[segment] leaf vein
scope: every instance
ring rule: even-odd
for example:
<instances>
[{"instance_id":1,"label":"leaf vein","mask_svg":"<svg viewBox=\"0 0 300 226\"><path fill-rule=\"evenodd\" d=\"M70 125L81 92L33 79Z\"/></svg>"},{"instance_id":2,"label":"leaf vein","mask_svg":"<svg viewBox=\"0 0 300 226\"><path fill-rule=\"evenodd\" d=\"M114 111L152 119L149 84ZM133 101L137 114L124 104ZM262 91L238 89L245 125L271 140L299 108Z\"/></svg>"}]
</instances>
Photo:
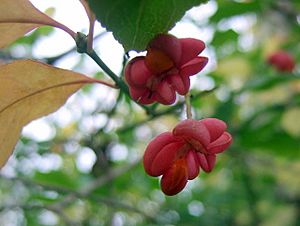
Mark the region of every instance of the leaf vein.
<instances>
[{"instance_id":1,"label":"leaf vein","mask_svg":"<svg viewBox=\"0 0 300 226\"><path fill-rule=\"evenodd\" d=\"M69 82L63 83L48 87L39 90L22 97L14 101L6 106L0 110L0 114L1 114L9 108L16 104L17 104L22 101L33 96L37 94L42 93L51 89L57 88L70 85L83 84L93 83L94 82L91 78L91 80L84 79L86 80L81 80Z\"/></svg>"},{"instance_id":2,"label":"leaf vein","mask_svg":"<svg viewBox=\"0 0 300 226\"><path fill-rule=\"evenodd\" d=\"M143 14L143 12L145 5L145 1L142 1L140 4L140 5L137 18L136 23L136 25L133 39L132 44L132 46L135 46L136 40L137 39L140 26L140 22L142 18Z\"/></svg>"}]
</instances>

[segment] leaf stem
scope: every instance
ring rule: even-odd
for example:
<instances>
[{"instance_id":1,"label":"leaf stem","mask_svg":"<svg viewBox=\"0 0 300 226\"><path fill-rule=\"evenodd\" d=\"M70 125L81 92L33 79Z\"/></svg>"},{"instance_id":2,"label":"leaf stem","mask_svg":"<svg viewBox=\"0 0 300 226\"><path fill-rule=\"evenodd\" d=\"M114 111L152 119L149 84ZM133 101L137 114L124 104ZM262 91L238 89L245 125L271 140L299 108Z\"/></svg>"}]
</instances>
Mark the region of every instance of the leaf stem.
<instances>
[{"instance_id":1,"label":"leaf stem","mask_svg":"<svg viewBox=\"0 0 300 226\"><path fill-rule=\"evenodd\" d=\"M118 87L114 84L110 83L106 81L101 80L92 78L92 80L95 84L96 83L108 86L109 87L116 89L118 89Z\"/></svg>"},{"instance_id":2,"label":"leaf stem","mask_svg":"<svg viewBox=\"0 0 300 226\"><path fill-rule=\"evenodd\" d=\"M89 21L89 32L87 38L87 51L90 52L93 50L94 32L94 27L96 19L96 17L95 15L90 8L88 3L87 0L79 0L84 8L88 17Z\"/></svg>"},{"instance_id":3,"label":"leaf stem","mask_svg":"<svg viewBox=\"0 0 300 226\"><path fill-rule=\"evenodd\" d=\"M49 19L48 21L36 19L30 19L32 18L27 19L17 20L13 19L9 20L2 20L1 23L28 23L40 25L52 26L60 29L66 32L67 33L75 40L76 36L76 33L68 27L65 25L49 17Z\"/></svg>"},{"instance_id":4,"label":"leaf stem","mask_svg":"<svg viewBox=\"0 0 300 226\"><path fill-rule=\"evenodd\" d=\"M92 58L103 71L107 73L107 74L116 84L121 90L127 94L129 94L129 92L128 88L122 79L121 79L107 66L97 54L93 49L91 52L86 51L86 54Z\"/></svg>"},{"instance_id":5,"label":"leaf stem","mask_svg":"<svg viewBox=\"0 0 300 226\"><path fill-rule=\"evenodd\" d=\"M106 72L109 77L116 83L117 87L119 87L121 91L125 93L126 95L130 97L129 90L127 86L124 81L113 72L101 59L93 49L91 52L86 51L88 50L86 49L85 53L93 59L104 72ZM142 105L137 102L136 103L145 110L148 115L154 115L155 113L150 107L143 105Z\"/></svg>"},{"instance_id":6,"label":"leaf stem","mask_svg":"<svg viewBox=\"0 0 300 226\"><path fill-rule=\"evenodd\" d=\"M76 32L75 32L68 27L63 24L60 23L56 21L57 25L54 27L56 27L66 32L67 33L75 40L76 36Z\"/></svg>"},{"instance_id":7,"label":"leaf stem","mask_svg":"<svg viewBox=\"0 0 300 226\"><path fill-rule=\"evenodd\" d=\"M88 52L92 52L93 51L93 47L94 33L95 17L94 15L90 20L90 24L88 36L87 45L87 50Z\"/></svg>"}]
</instances>

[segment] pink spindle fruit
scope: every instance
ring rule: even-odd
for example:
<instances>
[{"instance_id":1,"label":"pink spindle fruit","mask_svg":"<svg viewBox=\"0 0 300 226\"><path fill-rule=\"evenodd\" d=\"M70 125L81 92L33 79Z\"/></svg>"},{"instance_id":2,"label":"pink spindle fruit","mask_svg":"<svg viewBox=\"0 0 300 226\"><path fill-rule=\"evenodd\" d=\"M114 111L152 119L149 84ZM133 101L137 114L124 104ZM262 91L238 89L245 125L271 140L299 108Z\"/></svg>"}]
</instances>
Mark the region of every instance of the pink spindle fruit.
<instances>
[{"instance_id":1,"label":"pink spindle fruit","mask_svg":"<svg viewBox=\"0 0 300 226\"><path fill-rule=\"evenodd\" d=\"M189 91L190 85L190 79L189 77L199 72L204 68L208 61L208 57L197 56L205 49L205 44L200 40L189 38L178 39L174 36L167 34L159 34L148 44L146 56L140 56L133 59L126 65L125 72L125 77L132 98L142 104L150 104L156 101L163 104L168 105L174 103L176 99L176 92L181 95L185 95Z\"/></svg>"},{"instance_id":2,"label":"pink spindle fruit","mask_svg":"<svg viewBox=\"0 0 300 226\"><path fill-rule=\"evenodd\" d=\"M293 56L291 56L288 52L282 51L279 51L275 52L268 57L267 61L269 64L274 66L278 71L283 72L291 72L294 70L295 66L295 62Z\"/></svg>"},{"instance_id":3,"label":"pink spindle fruit","mask_svg":"<svg viewBox=\"0 0 300 226\"><path fill-rule=\"evenodd\" d=\"M174 128L172 132L166 132L159 135L152 140L148 145L145 151L143 162L146 173L154 177L162 175L161 184L162 191L167 195L174 195L181 191L184 188L188 181L197 177L201 169L209 173L214 167L216 159L216 155L228 148L232 141L231 135L226 131L227 125L221 120L213 118L207 118L202 120L198 120L188 119L181 122Z\"/></svg>"}]
</instances>

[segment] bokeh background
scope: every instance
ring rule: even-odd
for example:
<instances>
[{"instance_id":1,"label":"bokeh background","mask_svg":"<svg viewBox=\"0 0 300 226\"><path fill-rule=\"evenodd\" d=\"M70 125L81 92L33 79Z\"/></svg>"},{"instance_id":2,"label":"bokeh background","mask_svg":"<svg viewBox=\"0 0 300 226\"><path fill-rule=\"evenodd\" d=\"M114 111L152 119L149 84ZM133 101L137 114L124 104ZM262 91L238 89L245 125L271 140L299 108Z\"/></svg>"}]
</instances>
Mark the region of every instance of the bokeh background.
<instances>
[{"instance_id":1,"label":"bokeh background","mask_svg":"<svg viewBox=\"0 0 300 226\"><path fill-rule=\"evenodd\" d=\"M154 114L149 115L122 93L100 85L88 85L70 98L66 105L56 113L33 122L26 127L12 157L0 172L0 226L11 226L101 225L122 226L144 225L219 226L246 226L250 225L273 226L300 226L300 81L299 70L300 52L300 2L296 0L261 1L257 0L247 1L211 0L206 4L190 9L170 32L180 38L191 37L203 40L208 46L201 55L209 56L209 63L201 73L192 77L192 102L194 118L217 117L225 121L234 139L232 146L224 153L218 156L216 168L209 174L201 172L198 178L190 182L183 192L173 197L167 197L159 189L159 178L148 177L144 172L141 160L146 144L159 133L172 129L185 115L181 96L173 106L152 105ZM91 59L76 52L75 43L65 34L57 29L42 27L30 33L7 48L0 51L0 59L2 63L21 58L37 59L61 68L65 68L103 79L108 78ZM35 6L77 31L87 32L88 22L82 7L77 0L47 1L33 0ZM127 60L122 46L114 40L112 35L97 23L96 27L95 49L107 65L116 73L122 76L122 70ZM293 73L282 73L266 63L267 57L277 50L285 50L295 58L296 67ZM142 53L128 52L131 58Z\"/></svg>"}]
</instances>

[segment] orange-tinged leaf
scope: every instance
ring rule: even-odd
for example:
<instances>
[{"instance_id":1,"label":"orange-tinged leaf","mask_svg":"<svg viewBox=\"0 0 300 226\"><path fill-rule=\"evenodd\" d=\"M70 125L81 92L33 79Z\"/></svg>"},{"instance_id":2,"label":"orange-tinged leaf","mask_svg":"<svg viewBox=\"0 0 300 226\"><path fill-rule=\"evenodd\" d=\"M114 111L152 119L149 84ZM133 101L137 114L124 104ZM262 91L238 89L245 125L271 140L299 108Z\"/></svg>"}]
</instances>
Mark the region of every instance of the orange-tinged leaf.
<instances>
[{"instance_id":1,"label":"orange-tinged leaf","mask_svg":"<svg viewBox=\"0 0 300 226\"><path fill-rule=\"evenodd\" d=\"M11 154L18 139L23 126L24 126L33 120L39 118L55 111L64 104L69 97L75 92L82 87L83 84L97 82L93 79L78 73L71 71L57 68L41 63L29 60L21 60L0 66L0 168L4 165Z\"/></svg>"},{"instance_id":2,"label":"orange-tinged leaf","mask_svg":"<svg viewBox=\"0 0 300 226\"><path fill-rule=\"evenodd\" d=\"M0 44L0 48L5 47L14 41L28 32L42 25L48 25L60 28L64 30L73 36L72 31L66 27L45 14L40 11L32 5L32 3L28 0L0 0Z\"/></svg>"}]
</instances>

